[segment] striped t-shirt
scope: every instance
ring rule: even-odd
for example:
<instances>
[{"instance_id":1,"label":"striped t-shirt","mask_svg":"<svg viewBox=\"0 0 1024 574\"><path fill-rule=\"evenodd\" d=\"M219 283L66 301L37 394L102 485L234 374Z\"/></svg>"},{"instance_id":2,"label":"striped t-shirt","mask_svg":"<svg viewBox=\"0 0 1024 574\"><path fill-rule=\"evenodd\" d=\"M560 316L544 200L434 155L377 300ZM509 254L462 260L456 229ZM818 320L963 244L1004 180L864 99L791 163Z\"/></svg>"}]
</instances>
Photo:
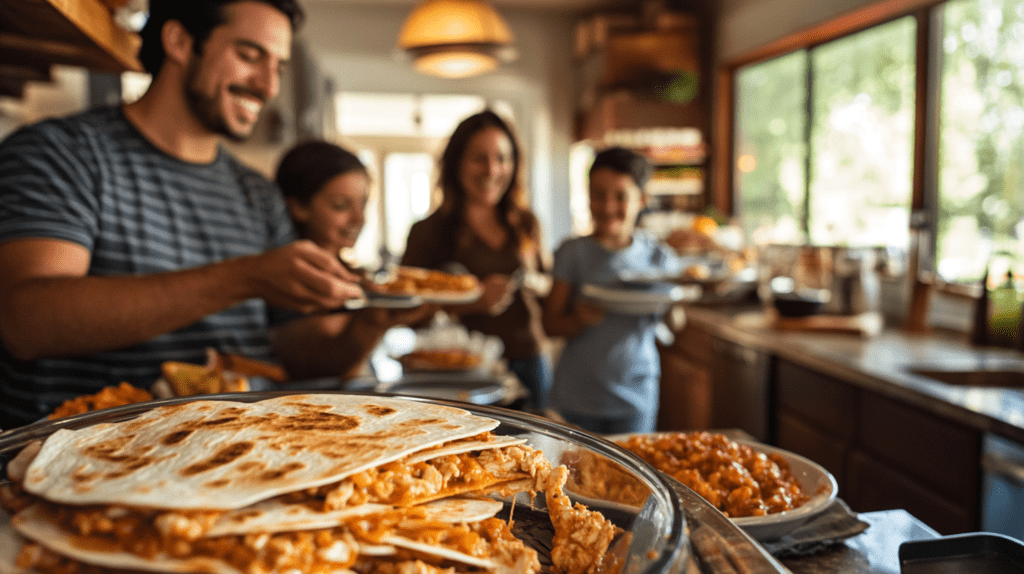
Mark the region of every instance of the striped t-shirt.
<instances>
[{"instance_id":1,"label":"striped t-shirt","mask_svg":"<svg viewBox=\"0 0 1024 574\"><path fill-rule=\"evenodd\" d=\"M23 238L53 238L81 244L91 252L90 276L139 275L197 267L234 257L259 253L295 239L281 195L272 183L221 149L212 164L187 163L159 151L128 122L120 108L104 108L57 120L50 120L21 128L0 144L0 242ZM264 301L254 298L184 328L130 348L85 356L16 362L0 344L0 428L39 419L64 400L124 381L146 389L158 378L160 363L170 360L204 363L206 347L258 358L270 358L267 330L270 320Z\"/></svg>"}]
</instances>

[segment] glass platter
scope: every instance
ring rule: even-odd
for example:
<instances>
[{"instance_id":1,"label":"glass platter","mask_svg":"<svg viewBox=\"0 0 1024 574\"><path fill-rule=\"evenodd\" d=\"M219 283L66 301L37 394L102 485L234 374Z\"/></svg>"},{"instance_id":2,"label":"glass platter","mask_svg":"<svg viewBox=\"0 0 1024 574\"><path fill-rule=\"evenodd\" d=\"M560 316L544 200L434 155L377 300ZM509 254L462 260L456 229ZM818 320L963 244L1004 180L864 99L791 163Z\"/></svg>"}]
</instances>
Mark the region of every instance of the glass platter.
<instances>
[{"instance_id":1,"label":"glass platter","mask_svg":"<svg viewBox=\"0 0 1024 574\"><path fill-rule=\"evenodd\" d=\"M608 552L620 555L624 562L622 573L641 574L683 574L692 565L683 500L679 488L684 488L628 452L601 438L530 414L487 406L405 396L409 400L453 406L500 421L495 434L525 438L528 444L542 451L553 465L566 464L572 474L580 470L575 464L582 456L600 459L626 477L643 495L639 506L626 504L612 496L601 498L579 496L567 485L566 494L574 501L581 500L593 510L599 510L628 534L616 538ZM54 421L44 421L0 434L0 460L6 477L6 463L31 441L44 439L60 428L78 429L97 424L129 420L157 406L178 404L195 400L226 400L249 402L296 393L284 392L254 392L159 400L91 412ZM543 572L549 572L550 522L547 518L543 495L531 500L524 492L515 501L503 500L508 508L514 502L515 533L539 553ZM381 395L369 393L347 393L354 394Z\"/></svg>"}]
</instances>

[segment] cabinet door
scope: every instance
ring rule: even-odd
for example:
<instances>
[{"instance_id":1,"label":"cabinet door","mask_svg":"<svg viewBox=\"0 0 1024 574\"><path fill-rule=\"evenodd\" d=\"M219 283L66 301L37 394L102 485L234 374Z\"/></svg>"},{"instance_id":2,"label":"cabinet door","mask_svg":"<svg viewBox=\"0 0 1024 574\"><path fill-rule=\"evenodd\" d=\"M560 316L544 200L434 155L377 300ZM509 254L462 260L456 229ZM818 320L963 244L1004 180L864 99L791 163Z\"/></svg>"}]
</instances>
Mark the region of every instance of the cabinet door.
<instances>
[{"instance_id":1,"label":"cabinet door","mask_svg":"<svg viewBox=\"0 0 1024 574\"><path fill-rule=\"evenodd\" d=\"M851 385L834 378L813 371L785 360L779 359L776 366L776 395L779 408L788 411L813 425L846 442L853 442L856 425L857 401L858 391Z\"/></svg>"},{"instance_id":2,"label":"cabinet door","mask_svg":"<svg viewBox=\"0 0 1024 574\"><path fill-rule=\"evenodd\" d=\"M893 468L860 451L854 451L849 458L844 499L853 510L860 512L895 509L904 509L944 535L974 531L978 528L977 513L975 509L954 502L909 477L902 471Z\"/></svg>"},{"instance_id":3,"label":"cabinet door","mask_svg":"<svg viewBox=\"0 0 1024 574\"><path fill-rule=\"evenodd\" d=\"M846 459L850 448L850 444L808 424L799 417L780 409L777 415L776 424L776 443L779 447L801 455L821 465L836 477L839 487L839 496L845 496Z\"/></svg>"},{"instance_id":4,"label":"cabinet door","mask_svg":"<svg viewBox=\"0 0 1024 574\"><path fill-rule=\"evenodd\" d=\"M712 426L716 428L739 428L749 433L762 442L769 442L770 436L769 413L772 409L769 393L769 356L756 350L713 337L711 344L712 356Z\"/></svg>"},{"instance_id":5,"label":"cabinet door","mask_svg":"<svg viewBox=\"0 0 1024 574\"><path fill-rule=\"evenodd\" d=\"M861 422L858 433L857 444L874 458L883 462L951 500L968 507L977 508L980 503L979 485L982 433L882 396L864 392L861 398Z\"/></svg>"},{"instance_id":6,"label":"cabinet door","mask_svg":"<svg viewBox=\"0 0 1024 574\"><path fill-rule=\"evenodd\" d=\"M659 408L657 426L658 430L667 431L692 430L705 430L711 427L711 373L706 365L692 360L671 347L659 349L661 364L661 374Z\"/></svg>"}]
</instances>

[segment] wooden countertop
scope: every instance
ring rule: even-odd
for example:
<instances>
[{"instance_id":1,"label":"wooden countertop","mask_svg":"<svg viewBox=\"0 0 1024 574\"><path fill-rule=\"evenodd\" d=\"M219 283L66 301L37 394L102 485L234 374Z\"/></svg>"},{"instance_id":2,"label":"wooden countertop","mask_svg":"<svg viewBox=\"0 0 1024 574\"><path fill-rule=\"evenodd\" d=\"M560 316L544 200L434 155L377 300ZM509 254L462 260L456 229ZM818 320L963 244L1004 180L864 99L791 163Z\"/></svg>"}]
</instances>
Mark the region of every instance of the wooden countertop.
<instances>
[{"instance_id":1,"label":"wooden countertop","mask_svg":"<svg viewBox=\"0 0 1024 574\"><path fill-rule=\"evenodd\" d=\"M964 337L935 332L920 334L885 328L875 337L859 337L854 335L780 330L771 327L759 306L723 307L704 307L693 305L686 307L687 322L717 337L779 357L882 395L893 398L977 430L991 432L1024 443L1024 390L951 385L909 372L909 368L923 365L969 369L1004 369L1024 372L1024 354L1009 349L971 346Z\"/></svg>"}]
</instances>

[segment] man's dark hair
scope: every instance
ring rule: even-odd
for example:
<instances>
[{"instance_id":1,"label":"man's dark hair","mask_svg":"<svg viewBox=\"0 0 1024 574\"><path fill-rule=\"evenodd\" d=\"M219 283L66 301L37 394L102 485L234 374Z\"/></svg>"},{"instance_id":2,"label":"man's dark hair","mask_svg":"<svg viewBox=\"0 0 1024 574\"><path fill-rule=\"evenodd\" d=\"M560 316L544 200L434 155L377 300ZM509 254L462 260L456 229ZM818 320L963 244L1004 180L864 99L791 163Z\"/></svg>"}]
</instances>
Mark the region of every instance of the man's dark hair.
<instances>
[{"instance_id":1,"label":"man's dark hair","mask_svg":"<svg viewBox=\"0 0 1024 574\"><path fill-rule=\"evenodd\" d=\"M148 20L140 33L142 41L139 58L145 70L155 76L159 71L166 56L162 43L161 34L164 24L170 20L178 20L194 39L193 51L200 55L204 44L213 30L226 22L225 6L242 0L150 0ZM293 32L297 30L304 18L304 12L296 0L254 0L274 7L287 16L291 24Z\"/></svg>"},{"instance_id":2,"label":"man's dark hair","mask_svg":"<svg viewBox=\"0 0 1024 574\"><path fill-rule=\"evenodd\" d=\"M634 151L620 147L612 147L599 152L595 157L588 174L593 174L595 170L603 168L612 170L617 173L629 175L636 185L643 191L653 172L653 168L650 162L642 155Z\"/></svg>"}]
</instances>

